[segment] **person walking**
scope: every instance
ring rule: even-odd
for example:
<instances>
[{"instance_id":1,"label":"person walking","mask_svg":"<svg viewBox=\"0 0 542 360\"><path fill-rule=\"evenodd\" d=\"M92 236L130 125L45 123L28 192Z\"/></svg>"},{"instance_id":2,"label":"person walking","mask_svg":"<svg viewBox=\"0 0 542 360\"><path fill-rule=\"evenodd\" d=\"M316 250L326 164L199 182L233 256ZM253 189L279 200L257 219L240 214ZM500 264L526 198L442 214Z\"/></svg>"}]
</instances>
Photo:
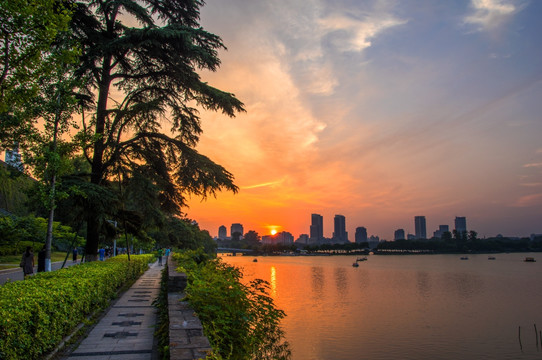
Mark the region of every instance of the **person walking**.
<instances>
[{"instance_id":1,"label":"person walking","mask_svg":"<svg viewBox=\"0 0 542 360\"><path fill-rule=\"evenodd\" d=\"M162 262L163 250L164 249L160 248L158 250L157 256L158 254L158 260L160 267L162 264Z\"/></svg>"},{"instance_id":2,"label":"person walking","mask_svg":"<svg viewBox=\"0 0 542 360\"><path fill-rule=\"evenodd\" d=\"M28 246L22 256L21 262L20 265L22 267L25 279L27 275L29 275L33 274L34 260L34 255L30 246Z\"/></svg>"},{"instance_id":3,"label":"person walking","mask_svg":"<svg viewBox=\"0 0 542 360\"><path fill-rule=\"evenodd\" d=\"M78 253L77 248L74 247L73 251L72 252L72 261L75 263L77 261L77 257Z\"/></svg>"},{"instance_id":4,"label":"person walking","mask_svg":"<svg viewBox=\"0 0 542 360\"><path fill-rule=\"evenodd\" d=\"M105 250L103 247L99 249L99 259L100 261L104 261L105 259Z\"/></svg>"},{"instance_id":5,"label":"person walking","mask_svg":"<svg viewBox=\"0 0 542 360\"><path fill-rule=\"evenodd\" d=\"M38 254L38 263L37 272L44 272L45 270L46 249L46 246L44 245Z\"/></svg>"}]
</instances>

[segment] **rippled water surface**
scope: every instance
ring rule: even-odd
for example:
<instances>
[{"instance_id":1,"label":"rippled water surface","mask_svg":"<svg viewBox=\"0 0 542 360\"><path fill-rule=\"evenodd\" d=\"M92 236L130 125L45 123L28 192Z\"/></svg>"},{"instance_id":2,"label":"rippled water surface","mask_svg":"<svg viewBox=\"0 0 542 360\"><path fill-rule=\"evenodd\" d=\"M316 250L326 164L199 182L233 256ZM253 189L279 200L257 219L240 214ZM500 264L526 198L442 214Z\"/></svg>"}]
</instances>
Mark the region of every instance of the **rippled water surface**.
<instances>
[{"instance_id":1,"label":"rippled water surface","mask_svg":"<svg viewBox=\"0 0 542 360\"><path fill-rule=\"evenodd\" d=\"M247 280L257 277L270 282L272 295L278 306L288 314L283 323L287 339L291 345L294 360L313 359L331 360L368 359L542 359L542 349L535 336L535 323L539 333L542 329L542 253L536 263L525 263L523 259L534 254L497 254L495 260L488 260L488 255L470 255L468 261L454 255L371 256L357 268L351 266L356 256L340 256L258 257L255 263L252 256L222 257L227 263L242 267ZM519 332L521 326L521 347Z\"/></svg>"}]
</instances>

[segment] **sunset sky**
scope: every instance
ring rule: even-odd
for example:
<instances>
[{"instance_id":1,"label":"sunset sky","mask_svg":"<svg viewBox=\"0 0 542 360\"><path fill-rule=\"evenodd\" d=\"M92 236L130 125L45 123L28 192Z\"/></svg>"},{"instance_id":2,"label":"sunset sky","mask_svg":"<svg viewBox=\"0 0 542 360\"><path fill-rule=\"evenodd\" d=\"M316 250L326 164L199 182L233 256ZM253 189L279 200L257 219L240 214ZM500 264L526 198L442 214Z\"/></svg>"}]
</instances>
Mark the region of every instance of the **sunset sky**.
<instances>
[{"instance_id":1,"label":"sunset sky","mask_svg":"<svg viewBox=\"0 0 542 360\"><path fill-rule=\"evenodd\" d=\"M229 51L220 51L222 66L216 73L202 73L202 77L212 85L235 94L245 104L247 112L231 118L218 113L201 113L204 132L198 149L233 173L240 190L239 194L223 193L204 202L194 197L186 213L216 237L219 226L238 222L264 236L273 228L291 232L295 238L309 230L311 212L324 215L324 236L332 237L334 214L344 214L351 242L357 226L365 226L371 234L390 240L398 227L414 234L414 215L426 215L428 236L442 224L452 227L455 216L467 216L467 226L483 236L527 236L542 230L542 1L482 0L463 1L405 0L397 1L323 0L208 0L200 15L204 29L221 36Z\"/></svg>"}]
</instances>

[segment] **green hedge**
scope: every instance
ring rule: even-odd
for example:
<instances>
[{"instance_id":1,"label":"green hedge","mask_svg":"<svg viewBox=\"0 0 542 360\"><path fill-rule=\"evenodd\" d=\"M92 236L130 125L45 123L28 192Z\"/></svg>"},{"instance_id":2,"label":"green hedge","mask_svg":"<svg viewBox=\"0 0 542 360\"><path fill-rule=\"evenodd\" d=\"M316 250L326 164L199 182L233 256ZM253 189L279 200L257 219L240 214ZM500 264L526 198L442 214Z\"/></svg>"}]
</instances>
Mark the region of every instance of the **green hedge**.
<instances>
[{"instance_id":1,"label":"green hedge","mask_svg":"<svg viewBox=\"0 0 542 360\"><path fill-rule=\"evenodd\" d=\"M265 360L283 360L290 359L291 353L288 343L284 341L284 333L279 323L286 314L276 307L273 300L269 294L269 284L263 280L257 279L246 284L242 282L242 274L240 269L208 256L201 249L196 251L174 252L173 257L179 266L178 271L185 272L188 278L188 284L185 291L188 301L197 314L202 323L205 334L209 339L214 352L207 359L230 360L250 360L254 359Z\"/></svg>"},{"instance_id":2,"label":"green hedge","mask_svg":"<svg viewBox=\"0 0 542 360\"><path fill-rule=\"evenodd\" d=\"M154 259L153 255L136 255L128 262L126 256L118 256L107 261L87 263L51 272L39 273L23 281L7 283L0 287L0 359L10 360L21 359L38 359L55 348L61 342L62 338L68 334L94 310L106 306L123 285L136 279L148 268L148 263Z\"/></svg>"}]
</instances>

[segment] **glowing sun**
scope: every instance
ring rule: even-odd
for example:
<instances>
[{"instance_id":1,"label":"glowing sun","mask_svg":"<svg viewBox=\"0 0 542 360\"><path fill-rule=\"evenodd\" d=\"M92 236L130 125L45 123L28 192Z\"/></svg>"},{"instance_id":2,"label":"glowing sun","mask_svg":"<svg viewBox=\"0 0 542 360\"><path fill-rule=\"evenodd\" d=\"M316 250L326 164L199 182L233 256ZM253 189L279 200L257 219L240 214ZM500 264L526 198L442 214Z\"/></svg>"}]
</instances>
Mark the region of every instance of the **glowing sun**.
<instances>
[{"instance_id":1,"label":"glowing sun","mask_svg":"<svg viewBox=\"0 0 542 360\"><path fill-rule=\"evenodd\" d=\"M277 232L277 230L276 229L272 229L271 231L271 235L275 235Z\"/></svg>"}]
</instances>

